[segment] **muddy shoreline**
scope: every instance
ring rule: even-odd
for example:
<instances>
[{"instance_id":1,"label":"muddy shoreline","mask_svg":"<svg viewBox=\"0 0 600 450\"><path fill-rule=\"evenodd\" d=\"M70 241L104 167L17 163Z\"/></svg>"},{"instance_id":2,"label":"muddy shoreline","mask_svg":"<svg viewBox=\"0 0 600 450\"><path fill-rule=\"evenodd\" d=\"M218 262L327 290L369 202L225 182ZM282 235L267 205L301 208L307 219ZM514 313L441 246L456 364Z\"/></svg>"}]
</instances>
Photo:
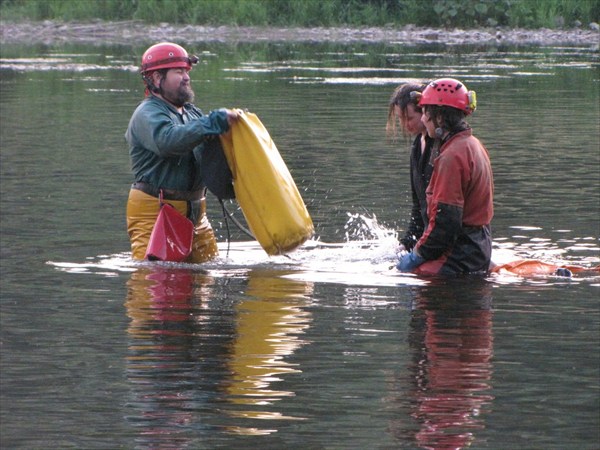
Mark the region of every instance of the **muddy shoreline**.
<instances>
[{"instance_id":1,"label":"muddy shoreline","mask_svg":"<svg viewBox=\"0 0 600 450\"><path fill-rule=\"evenodd\" d=\"M437 43L450 45L471 44L482 44L537 45L542 46L565 45L590 46L597 49L600 42L600 32L597 24L590 24L587 28L567 29L539 29L535 30L486 28L471 30L454 29L450 30L408 26L400 28L283 28L177 25L166 24L148 25L135 21L113 22L64 23L52 21L11 23L0 21L1 33L0 44L35 44L58 45L69 43L81 43L101 45L140 45L165 40L176 40L183 43L191 44L201 42L295 42L370 43L385 42L412 45Z\"/></svg>"}]
</instances>

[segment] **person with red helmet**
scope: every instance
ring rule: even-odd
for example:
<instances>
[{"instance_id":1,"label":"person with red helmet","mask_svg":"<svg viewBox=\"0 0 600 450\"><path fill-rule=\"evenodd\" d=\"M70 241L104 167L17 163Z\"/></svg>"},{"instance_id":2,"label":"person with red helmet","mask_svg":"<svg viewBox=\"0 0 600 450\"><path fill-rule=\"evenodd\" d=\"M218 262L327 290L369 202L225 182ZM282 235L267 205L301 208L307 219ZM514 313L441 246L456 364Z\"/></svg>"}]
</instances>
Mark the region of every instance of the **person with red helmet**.
<instances>
[{"instance_id":1,"label":"person with red helmet","mask_svg":"<svg viewBox=\"0 0 600 450\"><path fill-rule=\"evenodd\" d=\"M230 125L239 117L235 110L221 109L205 114L193 104L194 92L191 86L189 73L198 58L189 55L183 47L171 42L162 42L149 47L142 56L141 73L146 90L146 97L135 110L130 120L125 136L128 145L134 181L131 187L127 204L127 227L134 259L144 259L151 233L160 209L158 198L162 194L163 201L170 204L195 224L192 252L186 262L197 263L206 261L218 255L216 239L206 215L205 184L201 176L203 154L213 148L219 135L228 132Z\"/></svg>"},{"instance_id":2,"label":"person with red helmet","mask_svg":"<svg viewBox=\"0 0 600 450\"><path fill-rule=\"evenodd\" d=\"M434 150L433 170L427 192L427 223L425 231L412 250L398 259L397 268L403 272L411 272L422 275L453 275L471 273L487 273L490 268L492 247L491 222L493 215L493 173L487 149L472 135L472 131L465 118L476 109L476 92L467 90L464 84L455 79L443 78L430 83L422 93L415 94L419 99L419 106L423 108L422 121L430 137L440 139L440 147Z\"/></svg>"}]
</instances>

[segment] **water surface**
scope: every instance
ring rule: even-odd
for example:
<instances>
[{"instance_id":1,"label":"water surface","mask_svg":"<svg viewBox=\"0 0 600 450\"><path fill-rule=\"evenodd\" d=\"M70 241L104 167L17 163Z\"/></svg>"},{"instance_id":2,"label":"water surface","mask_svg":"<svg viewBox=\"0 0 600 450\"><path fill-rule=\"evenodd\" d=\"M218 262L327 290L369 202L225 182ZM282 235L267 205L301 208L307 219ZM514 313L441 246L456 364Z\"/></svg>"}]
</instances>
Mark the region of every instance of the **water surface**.
<instances>
[{"instance_id":1,"label":"water surface","mask_svg":"<svg viewBox=\"0 0 600 450\"><path fill-rule=\"evenodd\" d=\"M216 199L209 197L209 215L220 239L221 258L205 265L133 263L129 257L124 212L131 177L123 134L130 115L143 95L136 64L145 47L69 45L3 46L0 64L1 180L1 444L7 448L508 448L595 448L599 447L599 321L598 276L520 278L507 275L451 280L420 279L392 271L396 230L406 227L410 206L407 142L389 142L384 135L388 99L396 84L409 79L432 79L451 74L478 92L479 108L470 120L476 134L489 149L495 175L494 259L501 262L522 257L589 266L600 264L600 102L597 49L585 47L402 46L397 44L210 44L190 48L202 58L191 74L199 105L206 111L223 106L249 108L265 123L294 177L315 224L316 238L288 257L270 257L235 229L230 246Z\"/></svg>"}]
</instances>

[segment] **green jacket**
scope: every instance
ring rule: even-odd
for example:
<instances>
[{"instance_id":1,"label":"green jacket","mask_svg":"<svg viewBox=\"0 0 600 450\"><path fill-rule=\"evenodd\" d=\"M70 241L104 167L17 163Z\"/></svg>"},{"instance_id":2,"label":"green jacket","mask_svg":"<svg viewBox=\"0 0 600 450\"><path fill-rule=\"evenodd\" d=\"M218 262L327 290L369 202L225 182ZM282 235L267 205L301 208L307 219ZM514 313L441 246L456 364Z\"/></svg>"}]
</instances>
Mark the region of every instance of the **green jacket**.
<instances>
[{"instance_id":1,"label":"green jacket","mask_svg":"<svg viewBox=\"0 0 600 450\"><path fill-rule=\"evenodd\" d=\"M206 139L217 139L217 135L228 131L227 113L224 109L213 111L206 115L198 108L189 103L185 105L183 114L179 114L176 108L159 98L151 95L137 107L130 120L125 136L129 146L132 172L136 181L143 181L160 188L184 191L194 191L202 188L204 184L200 176L200 165Z\"/></svg>"}]
</instances>

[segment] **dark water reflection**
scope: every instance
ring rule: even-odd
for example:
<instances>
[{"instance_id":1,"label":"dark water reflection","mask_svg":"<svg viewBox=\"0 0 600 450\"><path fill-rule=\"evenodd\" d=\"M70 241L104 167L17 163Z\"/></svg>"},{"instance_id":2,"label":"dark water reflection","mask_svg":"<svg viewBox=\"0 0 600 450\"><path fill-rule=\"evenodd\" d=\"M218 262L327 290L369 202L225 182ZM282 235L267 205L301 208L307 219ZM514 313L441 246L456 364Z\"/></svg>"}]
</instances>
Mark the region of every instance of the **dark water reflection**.
<instances>
[{"instance_id":1,"label":"dark water reflection","mask_svg":"<svg viewBox=\"0 0 600 450\"><path fill-rule=\"evenodd\" d=\"M463 448L471 445L479 431L485 428L486 416L492 409L493 396L491 391L493 375L492 364L493 351L492 286L486 282L473 280L466 291L463 284L426 287L417 293L408 336L412 356L409 370L402 375L407 378L406 382L411 388L407 394L412 410L411 415L419 425L414 435L415 448Z\"/></svg>"},{"instance_id":2,"label":"dark water reflection","mask_svg":"<svg viewBox=\"0 0 600 450\"><path fill-rule=\"evenodd\" d=\"M140 433L135 442L142 448L158 448L185 447L193 442L197 433L218 431L230 434L251 435L269 434L278 431L267 424L274 420L301 420L305 418L286 416L277 410L276 402L283 398L293 396L294 392L277 389L277 385L286 374L301 372L287 360L304 343L302 336L310 323L310 313L304 310L310 300L311 284L279 278L281 273L260 272L247 274L246 299L236 304L230 303L226 293L235 283L218 286L214 277L205 273L182 269L153 268L136 271L129 280L126 307L130 322L128 333L130 341L127 362L127 376L132 388L131 412L127 418Z\"/></svg>"},{"instance_id":3,"label":"dark water reflection","mask_svg":"<svg viewBox=\"0 0 600 450\"><path fill-rule=\"evenodd\" d=\"M420 280L388 270L394 257L394 231L405 226L410 205L407 142L389 143L384 134L388 97L397 83L410 78L431 79L449 72L477 91L480 104L470 123L489 149L495 173L494 258L500 261L527 257L589 266L600 263L600 101L597 47L412 47L395 44L197 44L202 63L191 73L199 104L205 110L223 106L247 107L258 114L276 142L309 208L319 239L289 257L270 257L235 232L230 254L226 253L224 225L215 200L209 197L209 214L222 244L222 258L204 266L136 265L129 258L123 211L131 178L123 134L129 115L143 94L134 66L145 45L135 47L70 45L62 47L3 45L0 61L1 312L0 317L0 445L4 448L484 448L598 448L599 443L600 318L597 277L587 275L573 278L493 276L486 280Z\"/></svg>"}]
</instances>

